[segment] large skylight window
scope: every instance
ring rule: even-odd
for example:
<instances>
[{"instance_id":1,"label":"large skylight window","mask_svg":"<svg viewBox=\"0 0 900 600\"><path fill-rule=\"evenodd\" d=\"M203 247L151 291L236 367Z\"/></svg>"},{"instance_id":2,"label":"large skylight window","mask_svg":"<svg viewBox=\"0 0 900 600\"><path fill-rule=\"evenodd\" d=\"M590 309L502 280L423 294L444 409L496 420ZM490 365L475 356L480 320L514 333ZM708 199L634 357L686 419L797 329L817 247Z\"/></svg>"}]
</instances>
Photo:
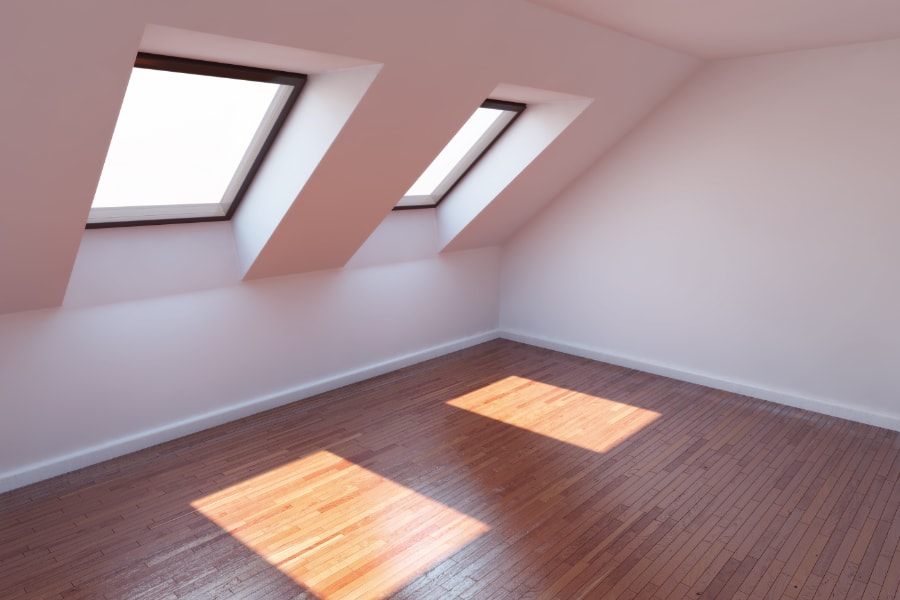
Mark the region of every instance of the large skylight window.
<instances>
[{"instance_id":1,"label":"large skylight window","mask_svg":"<svg viewBox=\"0 0 900 600\"><path fill-rule=\"evenodd\" d=\"M292 73L141 53L137 56L88 219L89 227L230 219L260 165L306 80L304 75Z\"/></svg>"},{"instance_id":2,"label":"large skylight window","mask_svg":"<svg viewBox=\"0 0 900 600\"><path fill-rule=\"evenodd\" d=\"M436 206L491 146L525 108L523 104L488 99L484 102L468 120L406 193L394 209L427 208Z\"/></svg>"}]
</instances>

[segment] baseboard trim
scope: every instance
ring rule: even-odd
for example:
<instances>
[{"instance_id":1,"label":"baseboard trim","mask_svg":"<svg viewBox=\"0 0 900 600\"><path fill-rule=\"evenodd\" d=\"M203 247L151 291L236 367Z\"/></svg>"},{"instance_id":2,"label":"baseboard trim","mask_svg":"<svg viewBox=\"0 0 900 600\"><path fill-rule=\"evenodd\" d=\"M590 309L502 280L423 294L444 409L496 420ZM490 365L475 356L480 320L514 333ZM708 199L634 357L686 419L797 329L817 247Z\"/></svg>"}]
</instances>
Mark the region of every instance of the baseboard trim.
<instances>
[{"instance_id":1,"label":"baseboard trim","mask_svg":"<svg viewBox=\"0 0 900 600\"><path fill-rule=\"evenodd\" d=\"M761 399L793 407L896 431L900 431L900 416L886 414L862 410L844 405L830 400L812 397L767 387L655 362L533 335L518 331L501 330L499 336L505 339L642 371Z\"/></svg>"},{"instance_id":2,"label":"baseboard trim","mask_svg":"<svg viewBox=\"0 0 900 600\"><path fill-rule=\"evenodd\" d=\"M853 408L835 402L779 390L664 364L516 331L492 330L307 383L273 394L94 446L0 474L0 493L63 474L94 464L290 403L498 338L514 341L689 382L888 429L900 432L900 417Z\"/></svg>"},{"instance_id":3,"label":"baseboard trim","mask_svg":"<svg viewBox=\"0 0 900 600\"><path fill-rule=\"evenodd\" d=\"M397 357L360 368L310 382L276 393L124 437L26 466L16 470L0 474L0 493L21 487L171 440L322 393L498 338L500 332L492 330Z\"/></svg>"}]
</instances>

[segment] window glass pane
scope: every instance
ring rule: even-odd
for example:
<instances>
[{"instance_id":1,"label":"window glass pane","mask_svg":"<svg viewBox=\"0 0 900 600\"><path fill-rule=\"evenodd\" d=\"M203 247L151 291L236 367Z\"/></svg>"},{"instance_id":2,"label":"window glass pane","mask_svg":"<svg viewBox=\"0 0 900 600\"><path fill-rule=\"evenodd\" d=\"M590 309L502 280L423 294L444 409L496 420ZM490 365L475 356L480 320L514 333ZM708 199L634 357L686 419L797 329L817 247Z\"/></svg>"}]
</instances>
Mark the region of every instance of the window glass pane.
<instances>
[{"instance_id":1,"label":"window glass pane","mask_svg":"<svg viewBox=\"0 0 900 600\"><path fill-rule=\"evenodd\" d=\"M525 108L523 104L488 99L477 109L396 205L395 209L435 207Z\"/></svg>"},{"instance_id":2,"label":"window glass pane","mask_svg":"<svg viewBox=\"0 0 900 600\"><path fill-rule=\"evenodd\" d=\"M276 84L140 68L134 67L92 207L119 207L191 204L219 204L281 85Z\"/></svg>"},{"instance_id":3,"label":"window glass pane","mask_svg":"<svg viewBox=\"0 0 900 600\"><path fill-rule=\"evenodd\" d=\"M405 196L419 196L432 195L454 168L490 129L493 124L506 112L502 110L479 107L408 191Z\"/></svg>"}]
</instances>

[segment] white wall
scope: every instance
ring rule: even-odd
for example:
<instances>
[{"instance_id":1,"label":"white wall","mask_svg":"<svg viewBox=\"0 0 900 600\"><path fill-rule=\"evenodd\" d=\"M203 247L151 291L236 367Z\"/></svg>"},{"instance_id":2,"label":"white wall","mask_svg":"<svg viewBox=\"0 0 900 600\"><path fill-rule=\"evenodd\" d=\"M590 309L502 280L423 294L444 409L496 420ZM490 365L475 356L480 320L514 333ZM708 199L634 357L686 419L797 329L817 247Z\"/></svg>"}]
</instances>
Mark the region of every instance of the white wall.
<instances>
[{"instance_id":1,"label":"white wall","mask_svg":"<svg viewBox=\"0 0 900 600\"><path fill-rule=\"evenodd\" d=\"M900 252L900 76L900 42L894 41L711 63L511 241L504 249L500 328L518 338L900 430L900 269L896 263Z\"/></svg>"},{"instance_id":2,"label":"white wall","mask_svg":"<svg viewBox=\"0 0 900 600\"><path fill-rule=\"evenodd\" d=\"M520 1L298 0L172 2L96 0L89 5L36 0L0 4L0 61L9 56L15 68L3 70L0 127L10 148L0 185L0 491L316 391L496 335L499 306L499 245L696 68L696 59ZM84 226L137 50L307 72L311 76L301 98L299 121L288 121L263 170L232 222L84 231ZM439 215L385 215L474 109L492 92L515 100L526 90L546 106L529 119L539 147L518 144L512 158L522 170L485 209L486 198L441 237ZM563 123L549 105L565 99L581 104ZM289 127L317 114L314 130L292 141Z\"/></svg>"},{"instance_id":3,"label":"white wall","mask_svg":"<svg viewBox=\"0 0 900 600\"><path fill-rule=\"evenodd\" d=\"M379 243L362 247L354 267L244 283L238 280L234 251L220 241L225 236L218 223L189 243L198 225L156 227L86 232L64 308L0 315L0 397L4 402L0 427L0 491L194 431L494 337L499 305L499 250L495 247L437 256L435 225L422 215L394 215L386 221L393 231L418 240L405 255L402 235L389 248L377 229ZM165 249L177 248L187 258L180 262ZM203 264L212 274L201 278ZM210 248L223 250L212 256Z\"/></svg>"}]
</instances>

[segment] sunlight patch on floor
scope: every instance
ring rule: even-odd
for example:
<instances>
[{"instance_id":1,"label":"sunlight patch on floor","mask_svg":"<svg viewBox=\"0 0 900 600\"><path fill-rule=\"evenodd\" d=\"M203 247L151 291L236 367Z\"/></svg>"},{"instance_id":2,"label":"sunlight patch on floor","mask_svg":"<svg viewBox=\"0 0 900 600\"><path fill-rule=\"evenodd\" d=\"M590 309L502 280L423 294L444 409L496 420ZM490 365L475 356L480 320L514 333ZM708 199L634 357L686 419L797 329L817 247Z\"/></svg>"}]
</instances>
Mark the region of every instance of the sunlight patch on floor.
<instances>
[{"instance_id":1,"label":"sunlight patch on floor","mask_svg":"<svg viewBox=\"0 0 900 600\"><path fill-rule=\"evenodd\" d=\"M193 507L289 577L324 600L343 598L382 598L397 590L449 555L490 529L487 525L327 451L321 451L193 502Z\"/></svg>"},{"instance_id":2,"label":"sunlight patch on floor","mask_svg":"<svg viewBox=\"0 0 900 600\"><path fill-rule=\"evenodd\" d=\"M449 401L448 405L583 448L595 452L605 453L661 416L658 412L517 376L509 376L488 386Z\"/></svg>"}]
</instances>

